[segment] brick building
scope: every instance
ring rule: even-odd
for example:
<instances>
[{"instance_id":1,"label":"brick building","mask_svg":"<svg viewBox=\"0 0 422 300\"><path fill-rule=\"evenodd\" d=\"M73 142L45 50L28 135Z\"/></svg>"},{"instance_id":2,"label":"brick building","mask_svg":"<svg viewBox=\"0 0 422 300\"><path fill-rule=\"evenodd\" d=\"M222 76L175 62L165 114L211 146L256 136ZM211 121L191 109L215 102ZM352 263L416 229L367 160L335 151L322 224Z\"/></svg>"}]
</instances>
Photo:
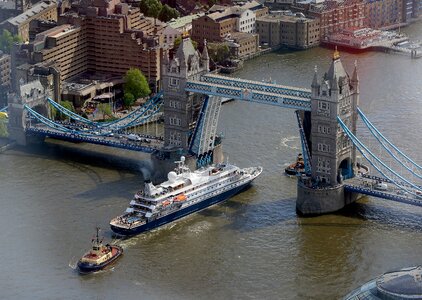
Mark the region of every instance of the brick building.
<instances>
[{"instance_id":1,"label":"brick building","mask_svg":"<svg viewBox=\"0 0 422 300\"><path fill-rule=\"evenodd\" d=\"M193 20L192 25L192 39L202 46L204 39L211 42L221 42L233 32L240 32L255 33L255 25L256 19L264 15L268 14L268 8L255 1L245 2L242 6L223 6L215 5L211 7L207 14L197 19Z\"/></svg>"},{"instance_id":2,"label":"brick building","mask_svg":"<svg viewBox=\"0 0 422 300\"><path fill-rule=\"evenodd\" d=\"M299 13L297 14L271 14L260 18L256 20L257 32L259 34L261 46L262 45L273 47L284 45L292 48L303 49L311 47L318 46L320 42L320 23L319 19L313 18L306 18L303 14Z\"/></svg>"},{"instance_id":3,"label":"brick building","mask_svg":"<svg viewBox=\"0 0 422 300\"><path fill-rule=\"evenodd\" d=\"M365 3L361 0L328 0L323 2L307 3L302 3L298 2L294 8L296 10L305 13L307 16L320 19L320 37L323 38L332 33L342 32L342 29L354 27L359 28L364 26L365 16Z\"/></svg>"},{"instance_id":4,"label":"brick building","mask_svg":"<svg viewBox=\"0 0 422 300\"><path fill-rule=\"evenodd\" d=\"M241 32L233 32L230 37L230 41L228 44L230 51L231 56L242 58L244 58L250 55L254 54L258 51L259 43L259 39L257 34L252 34Z\"/></svg>"},{"instance_id":5,"label":"brick building","mask_svg":"<svg viewBox=\"0 0 422 300\"><path fill-rule=\"evenodd\" d=\"M55 98L59 99L65 82L69 83L84 76L83 74L107 74L111 76L123 76L130 67L138 67L146 77L153 89L158 88L160 77L160 58L162 54L164 42L161 25L155 26L153 20L144 17L139 10L117 0L110 1L101 0L95 2L95 6L87 6L82 3L78 6L73 6L59 18L60 25L37 35L34 41L27 44L20 45L19 49L15 49L13 62L16 67L15 84L21 77L26 81L31 79L31 76L44 76L46 81L42 82L51 86Z\"/></svg>"},{"instance_id":6,"label":"brick building","mask_svg":"<svg viewBox=\"0 0 422 300\"><path fill-rule=\"evenodd\" d=\"M406 4L406 0L366 0L365 7L365 16L366 16L364 24L367 27L377 29L386 27L390 27L395 25L398 26L404 21L403 14L403 9L404 1Z\"/></svg>"}]
</instances>

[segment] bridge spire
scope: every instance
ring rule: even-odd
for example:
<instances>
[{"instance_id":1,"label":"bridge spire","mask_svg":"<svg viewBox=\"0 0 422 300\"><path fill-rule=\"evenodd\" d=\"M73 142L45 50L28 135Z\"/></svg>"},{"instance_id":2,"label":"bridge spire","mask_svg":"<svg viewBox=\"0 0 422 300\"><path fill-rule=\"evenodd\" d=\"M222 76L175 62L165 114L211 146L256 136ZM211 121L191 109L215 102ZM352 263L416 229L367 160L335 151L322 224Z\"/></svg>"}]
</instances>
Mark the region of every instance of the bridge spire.
<instances>
[{"instance_id":1,"label":"bridge spire","mask_svg":"<svg viewBox=\"0 0 422 300\"><path fill-rule=\"evenodd\" d=\"M335 46L335 50L333 54L333 60L337 60L340 59L340 53L337 48L337 46Z\"/></svg>"},{"instance_id":2,"label":"bridge spire","mask_svg":"<svg viewBox=\"0 0 422 300\"><path fill-rule=\"evenodd\" d=\"M359 93L359 80L357 66L357 61L355 60L353 73L351 78L350 83L354 91L357 91L355 92Z\"/></svg>"},{"instance_id":3,"label":"bridge spire","mask_svg":"<svg viewBox=\"0 0 422 300\"><path fill-rule=\"evenodd\" d=\"M209 56L207 48L207 42L205 38L204 40L204 47L201 55L201 59L204 67L209 71Z\"/></svg>"},{"instance_id":4,"label":"bridge spire","mask_svg":"<svg viewBox=\"0 0 422 300\"><path fill-rule=\"evenodd\" d=\"M314 88L315 88L319 87L318 78L318 74L317 65L315 65L314 72L314 74L312 84L311 86Z\"/></svg>"}]
</instances>

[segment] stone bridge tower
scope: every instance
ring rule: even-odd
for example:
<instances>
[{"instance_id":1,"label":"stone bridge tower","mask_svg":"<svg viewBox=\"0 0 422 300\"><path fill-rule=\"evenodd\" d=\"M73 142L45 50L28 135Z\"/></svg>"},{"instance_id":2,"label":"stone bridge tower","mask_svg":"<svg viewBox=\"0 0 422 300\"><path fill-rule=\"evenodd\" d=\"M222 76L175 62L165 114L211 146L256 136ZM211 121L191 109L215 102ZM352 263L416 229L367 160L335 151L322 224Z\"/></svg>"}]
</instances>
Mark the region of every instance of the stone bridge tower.
<instances>
[{"instance_id":1,"label":"stone bridge tower","mask_svg":"<svg viewBox=\"0 0 422 300\"><path fill-rule=\"evenodd\" d=\"M186 162L192 170L196 168L196 157L187 155L189 147L203 101L204 97L203 95L186 92L185 89L187 81L192 80L199 80L200 76L209 72L209 58L206 45L202 53L195 49L190 38L184 36L174 56L170 59L165 52L162 62L162 75L161 88L163 92L164 102L164 148L157 154L152 156L154 167L156 174L152 176L153 181L158 181L164 178L168 171L174 169L174 160L179 160L181 155L186 155Z\"/></svg>"},{"instance_id":2,"label":"stone bridge tower","mask_svg":"<svg viewBox=\"0 0 422 300\"><path fill-rule=\"evenodd\" d=\"M21 83L16 93L9 94L8 99L8 107L9 121L8 125L9 139L14 140L19 145L26 145L30 142L30 138L26 133L26 127L29 121L27 117L27 113L24 106L26 105L46 117L50 117L50 111L46 99L48 97L48 93L39 80L37 80L27 83Z\"/></svg>"},{"instance_id":3,"label":"stone bridge tower","mask_svg":"<svg viewBox=\"0 0 422 300\"><path fill-rule=\"evenodd\" d=\"M189 37L184 37L175 54L171 61L166 54L163 59L162 74L162 90L164 94L164 135L165 148L170 149L178 149L185 153L188 149L190 140L190 136L195 124L199 110L203 100L203 96L201 95L185 92L186 82L189 80L199 80L201 75L209 72L209 59L207 49L205 46L202 55L195 49Z\"/></svg>"},{"instance_id":4,"label":"stone bridge tower","mask_svg":"<svg viewBox=\"0 0 422 300\"><path fill-rule=\"evenodd\" d=\"M321 214L335 211L356 200L356 195L344 192L343 185L343 180L353 177L356 170L356 150L354 145L342 130L337 120L338 116L356 135L357 109L359 98L359 81L356 66L351 77L346 73L341 61L339 53L336 49L329 69L320 82L318 78L317 71L315 70L312 86L311 109L310 136L308 140L311 146L311 176L302 178L298 183L298 190L297 207L298 211L304 214Z\"/></svg>"}]
</instances>

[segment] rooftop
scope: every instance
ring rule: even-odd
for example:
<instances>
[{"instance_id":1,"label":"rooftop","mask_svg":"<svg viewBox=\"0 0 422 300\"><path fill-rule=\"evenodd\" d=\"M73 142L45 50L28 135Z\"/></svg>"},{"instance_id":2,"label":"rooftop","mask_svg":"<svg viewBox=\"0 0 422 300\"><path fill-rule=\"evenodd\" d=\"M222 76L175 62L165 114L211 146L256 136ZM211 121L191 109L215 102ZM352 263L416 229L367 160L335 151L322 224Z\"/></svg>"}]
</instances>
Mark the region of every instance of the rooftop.
<instances>
[{"instance_id":1,"label":"rooftop","mask_svg":"<svg viewBox=\"0 0 422 300\"><path fill-rule=\"evenodd\" d=\"M183 27L187 25L188 24L192 23L193 20L198 18L204 15L204 13L197 13L199 14L194 14L183 17L177 18L178 19L173 19L169 22L166 24L168 25L175 29L178 29Z\"/></svg>"},{"instance_id":2,"label":"rooftop","mask_svg":"<svg viewBox=\"0 0 422 300\"><path fill-rule=\"evenodd\" d=\"M47 0L38 3L28 10L21 14L17 16L6 20L5 22L11 23L13 25L17 26L23 23L24 23L33 17L40 13L47 8L58 4L53 0Z\"/></svg>"},{"instance_id":3,"label":"rooftop","mask_svg":"<svg viewBox=\"0 0 422 300\"><path fill-rule=\"evenodd\" d=\"M15 9L15 1L6 1L0 0L0 9L10 10Z\"/></svg>"}]
</instances>

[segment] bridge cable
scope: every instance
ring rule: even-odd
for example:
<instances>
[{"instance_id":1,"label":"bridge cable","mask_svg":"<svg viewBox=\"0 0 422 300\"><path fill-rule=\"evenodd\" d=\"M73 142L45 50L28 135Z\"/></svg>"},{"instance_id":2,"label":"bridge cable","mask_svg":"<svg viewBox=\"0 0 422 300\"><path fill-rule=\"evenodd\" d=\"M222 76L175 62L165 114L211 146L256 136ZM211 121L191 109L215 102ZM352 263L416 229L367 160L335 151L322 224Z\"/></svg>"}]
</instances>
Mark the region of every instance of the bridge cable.
<instances>
[{"instance_id":1,"label":"bridge cable","mask_svg":"<svg viewBox=\"0 0 422 300\"><path fill-rule=\"evenodd\" d=\"M395 185L399 187L398 183L393 180L389 177L383 172L369 159L368 158L364 151L358 146L360 146L368 153L379 163L385 168L393 174L417 190L422 192L422 188L419 186L409 181L405 178L399 174L397 173L386 165L363 144L349 129L344 123L341 119L340 117L337 117L338 122L341 126L347 135L362 154L371 164L373 166L384 176L388 179L392 181ZM402 187L399 188L403 189Z\"/></svg>"},{"instance_id":2,"label":"bridge cable","mask_svg":"<svg viewBox=\"0 0 422 300\"><path fill-rule=\"evenodd\" d=\"M360 109L361 108L357 108L359 114L362 119L366 123L367 121L367 126L369 125L370 127L374 129L377 134L392 147L399 153L404 157L412 164L419 169L422 170L422 167L415 162L411 159L398 148L393 144L385 137L379 131L369 120L365 115Z\"/></svg>"},{"instance_id":3,"label":"bridge cable","mask_svg":"<svg viewBox=\"0 0 422 300\"><path fill-rule=\"evenodd\" d=\"M375 133L373 128L369 125L367 120L363 119L363 121L372 134L379 143L399 164L405 168L411 173L420 179L422 179L422 176L416 173L410 168L393 153L385 144Z\"/></svg>"}]
</instances>

